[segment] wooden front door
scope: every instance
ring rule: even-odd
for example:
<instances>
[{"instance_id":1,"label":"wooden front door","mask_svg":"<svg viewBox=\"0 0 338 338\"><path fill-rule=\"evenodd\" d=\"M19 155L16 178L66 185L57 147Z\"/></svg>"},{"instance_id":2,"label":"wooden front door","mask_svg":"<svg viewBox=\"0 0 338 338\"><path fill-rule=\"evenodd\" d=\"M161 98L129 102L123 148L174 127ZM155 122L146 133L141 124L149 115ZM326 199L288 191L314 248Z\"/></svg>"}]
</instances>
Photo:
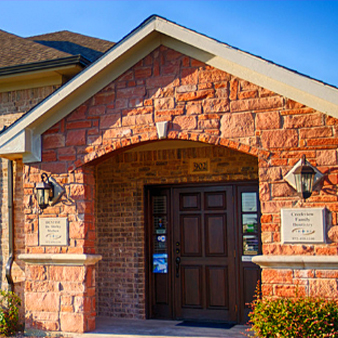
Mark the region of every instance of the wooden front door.
<instances>
[{"instance_id":1,"label":"wooden front door","mask_svg":"<svg viewBox=\"0 0 338 338\"><path fill-rule=\"evenodd\" d=\"M174 255L175 269L174 287L175 301L175 314L177 318L235 321L235 293L236 284L234 268L234 247L235 239L234 235L232 201L232 187L197 187L189 188L175 189L173 197L174 209L173 227L174 231L173 235L175 251Z\"/></svg>"},{"instance_id":2,"label":"wooden front door","mask_svg":"<svg viewBox=\"0 0 338 338\"><path fill-rule=\"evenodd\" d=\"M148 282L149 305L148 318L199 320L234 322L242 322L246 306L238 306L246 296L247 291L240 290L240 286L252 289L256 284L259 273L249 275L250 281L241 281L245 274L243 268L251 268L257 271L256 266L250 266L251 262L242 263L241 256L243 238L238 226L241 210L237 210L239 202L237 197L238 187L234 185L204 185L184 187L151 187L147 190L148 198L148 229L149 247Z\"/></svg>"}]
</instances>

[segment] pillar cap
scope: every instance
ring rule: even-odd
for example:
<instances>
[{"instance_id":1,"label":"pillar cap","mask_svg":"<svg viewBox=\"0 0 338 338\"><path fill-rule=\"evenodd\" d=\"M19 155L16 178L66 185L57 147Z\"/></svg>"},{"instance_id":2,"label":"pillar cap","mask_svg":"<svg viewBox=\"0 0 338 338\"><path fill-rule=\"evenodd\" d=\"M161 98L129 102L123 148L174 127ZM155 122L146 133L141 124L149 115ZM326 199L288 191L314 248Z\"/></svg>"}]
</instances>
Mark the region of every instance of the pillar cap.
<instances>
[{"instance_id":1,"label":"pillar cap","mask_svg":"<svg viewBox=\"0 0 338 338\"><path fill-rule=\"evenodd\" d=\"M258 265L262 268L275 269L319 269L323 270L338 269L338 256L315 256L293 255L286 256L278 255L261 255L253 257L252 262Z\"/></svg>"},{"instance_id":2,"label":"pillar cap","mask_svg":"<svg viewBox=\"0 0 338 338\"><path fill-rule=\"evenodd\" d=\"M75 266L88 265L93 265L103 258L101 255L91 254L19 254L18 259L23 261L28 264L53 265L67 265L72 266L77 265Z\"/></svg>"}]
</instances>

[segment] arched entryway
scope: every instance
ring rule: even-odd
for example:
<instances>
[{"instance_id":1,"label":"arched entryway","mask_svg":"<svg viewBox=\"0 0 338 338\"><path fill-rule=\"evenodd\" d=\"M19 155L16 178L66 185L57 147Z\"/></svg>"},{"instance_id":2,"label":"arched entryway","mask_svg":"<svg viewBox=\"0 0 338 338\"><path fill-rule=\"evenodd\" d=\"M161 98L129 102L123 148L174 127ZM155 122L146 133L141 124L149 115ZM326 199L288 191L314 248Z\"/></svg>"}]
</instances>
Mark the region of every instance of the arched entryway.
<instances>
[{"instance_id":1,"label":"arched entryway","mask_svg":"<svg viewBox=\"0 0 338 338\"><path fill-rule=\"evenodd\" d=\"M111 157L96 166L96 252L104 257L97 268L97 315L130 318L198 319L244 322L247 310L244 305L252 296L259 274L256 266L250 262L250 257L260 251L258 223L259 219L258 194L258 158L228 148L189 141L172 140L152 142L128 149Z\"/></svg>"}]
</instances>

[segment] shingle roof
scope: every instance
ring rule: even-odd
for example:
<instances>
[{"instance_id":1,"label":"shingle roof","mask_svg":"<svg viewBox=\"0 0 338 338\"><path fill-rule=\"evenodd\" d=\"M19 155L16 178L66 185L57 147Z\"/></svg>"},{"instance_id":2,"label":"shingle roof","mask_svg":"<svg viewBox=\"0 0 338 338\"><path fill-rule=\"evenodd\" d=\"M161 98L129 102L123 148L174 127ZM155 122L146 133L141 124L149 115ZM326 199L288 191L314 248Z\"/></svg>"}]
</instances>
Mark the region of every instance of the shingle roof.
<instances>
[{"instance_id":1,"label":"shingle roof","mask_svg":"<svg viewBox=\"0 0 338 338\"><path fill-rule=\"evenodd\" d=\"M25 39L10 33L0 30L0 67L8 67L12 66L44 61L67 57L71 55L70 54L56 49L45 46L30 40Z\"/></svg>"},{"instance_id":2,"label":"shingle roof","mask_svg":"<svg viewBox=\"0 0 338 338\"><path fill-rule=\"evenodd\" d=\"M0 68L27 64L69 57L75 55L80 55L92 62L102 55L106 51L115 44L108 41L90 37L74 33L68 31L64 31L37 36L27 38L23 38L0 29Z\"/></svg>"},{"instance_id":3,"label":"shingle roof","mask_svg":"<svg viewBox=\"0 0 338 338\"><path fill-rule=\"evenodd\" d=\"M64 52L68 53L72 55L81 55L91 61L94 61L109 49L115 45L109 41L91 37L65 30L57 32L29 37L26 39L32 40L46 46L51 47Z\"/></svg>"}]
</instances>

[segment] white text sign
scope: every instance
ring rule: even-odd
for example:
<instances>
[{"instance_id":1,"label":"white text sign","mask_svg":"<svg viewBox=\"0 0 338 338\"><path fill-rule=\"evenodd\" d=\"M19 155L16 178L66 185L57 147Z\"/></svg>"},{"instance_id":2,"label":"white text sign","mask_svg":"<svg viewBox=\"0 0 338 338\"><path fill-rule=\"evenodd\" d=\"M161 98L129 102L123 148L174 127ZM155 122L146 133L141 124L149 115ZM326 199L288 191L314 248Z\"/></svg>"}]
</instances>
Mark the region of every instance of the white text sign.
<instances>
[{"instance_id":1,"label":"white text sign","mask_svg":"<svg viewBox=\"0 0 338 338\"><path fill-rule=\"evenodd\" d=\"M281 239L283 243L321 243L325 242L325 208L306 208L302 209L281 209L281 220L282 224L281 231Z\"/></svg>"},{"instance_id":2,"label":"white text sign","mask_svg":"<svg viewBox=\"0 0 338 338\"><path fill-rule=\"evenodd\" d=\"M41 218L39 221L39 245L42 246L46 245L61 246L68 246L68 225L67 218Z\"/></svg>"}]
</instances>

